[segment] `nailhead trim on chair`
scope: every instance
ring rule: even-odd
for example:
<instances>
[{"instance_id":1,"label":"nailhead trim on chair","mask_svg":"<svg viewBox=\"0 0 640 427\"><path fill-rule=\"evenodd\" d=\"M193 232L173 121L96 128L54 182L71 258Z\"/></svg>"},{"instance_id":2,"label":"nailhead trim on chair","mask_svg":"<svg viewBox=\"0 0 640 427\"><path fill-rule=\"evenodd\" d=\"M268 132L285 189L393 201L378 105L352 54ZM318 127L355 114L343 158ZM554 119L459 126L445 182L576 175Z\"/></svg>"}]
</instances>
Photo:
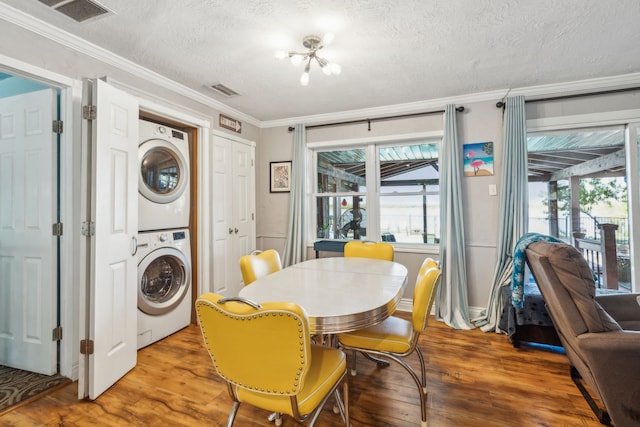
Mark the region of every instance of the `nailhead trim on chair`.
<instances>
[{"instance_id":1,"label":"nailhead trim on chair","mask_svg":"<svg viewBox=\"0 0 640 427\"><path fill-rule=\"evenodd\" d=\"M292 320L297 321L299 326L300 350L301 365L298 369L298 373L295 377L294 389L290 390L282 391L258 389L258 386L253 387L239 383L235 383L241 387L271 394L278 393L282 395L287 395L294 394L298 391L300 376L303 369L304 361L304 341L302 341L303 336L303 323L299 317L290 313L286 313L288 318L289 316ZM247 316L236 315L232 315L224 311L219 309L219 307L211 305L210 307L226 317L232 318L234 320L241 320L241 321L254 319L258 318L262 318L264 313L255 314ZM212 358L215 366L219 374L218 365L216 359ZM202 335L208 347L209 343L206 334ZM284 316L284 313L270 313L275 318L277 315ZM221 375L225 380L231 382L229 379ZM265 316L269 316L268 312Z\"/></svg>"}]
</instances>

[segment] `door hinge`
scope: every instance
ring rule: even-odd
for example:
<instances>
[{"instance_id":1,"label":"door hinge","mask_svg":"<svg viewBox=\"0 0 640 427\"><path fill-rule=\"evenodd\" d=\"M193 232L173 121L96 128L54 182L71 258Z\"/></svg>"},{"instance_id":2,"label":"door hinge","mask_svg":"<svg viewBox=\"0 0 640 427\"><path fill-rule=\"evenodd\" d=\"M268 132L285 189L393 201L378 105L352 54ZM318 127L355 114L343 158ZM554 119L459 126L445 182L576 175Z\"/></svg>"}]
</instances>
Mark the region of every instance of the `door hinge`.
<instances>
[{"instance_id":1,"label":"door hinge","mask_svg":"<svg viewBox=\"0 0 640 427\"><path fill-rule=\"evenodd\" d=\"M58 327L53 328L52 333L52 340L54 341L58 341L62 340L62 335L63 331L61 326L56 326Z\"/></svg>"},{"instance_id":2,"label":"door hinge","mask_svg":"<svg viewBox=\"0 0 640 427\"><path fill-rule=\"evenodd\" d=\"M252 213L251 216L252 222L254 219L254 213Z\"/></svg>"},{"instance_id":3,"label":"door hinge","mask_svg":"<svg viewBox=\"0 0 640 427\"><path fill-rule=\"evenodd\" d=\"M90 120L94 120L96 119L97 109L95 105L87 105L83 106L83 119Z\"/></svg>"},{"instance_id":4,"label":"door hinge","mask_svg":"<svg viewBox=\"0 0 640 427\"><path fill-rule=\"evenodd\" d=\"M54 223L52 227L52 232L53 236L62 236L63 234L63 224L61 223Z\"/></svg>"},{"instance_id":5,"label":"door hinge","mask_svg":"<svg viewBox=\"0 0 640 427\"><path fill-rule=\"evenodd\" d=\"M63 130L63 121L59 120L53 120L52 123L52 131L57 134L62 134Z\"/></svg>"},{"instance_id":6,"label":"door hinge","mask_svg":"<svg viewBox=\"0 0 640 427\"><path fill-rule=\"evenodd\" d=\"M95 223L91 221L86 221L82 223L81 234L88 237L94 236L95 232Z\"/></svg>"},{"instance_id":7,"label":"door hinge","mask_svg":"<svg viewBox=\"0 0 640 427\"><path fill-rule=\"evenodd\" d=\"M81 340L80 343L80 354L86 355L90 355L94 353L94 341L92 340Z\"/></svg>"}]
</instances>

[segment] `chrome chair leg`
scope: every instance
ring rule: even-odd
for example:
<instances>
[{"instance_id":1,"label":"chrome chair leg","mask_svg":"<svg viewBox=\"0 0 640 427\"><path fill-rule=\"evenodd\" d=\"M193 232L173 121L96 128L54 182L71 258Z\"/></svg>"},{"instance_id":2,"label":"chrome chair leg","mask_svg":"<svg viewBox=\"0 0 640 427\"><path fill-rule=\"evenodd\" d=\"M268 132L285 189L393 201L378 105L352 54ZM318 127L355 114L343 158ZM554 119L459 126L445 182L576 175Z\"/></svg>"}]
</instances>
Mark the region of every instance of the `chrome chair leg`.
<instances>
[{"instance_id":1,"label":"chrome chair leg","mask_svg":"<svg viewBox=\"0 0 640 427\"><path fill-rule=\"evenodd\" d=\"M239 408L240 402L236 401L234 401L231 411L229 415L227 423L227 427L232 427L233 424L238 410Z\"/></svg>"},{"instance_id":2,"label":"chrome chair leg","mask_svg":"<svg viewBox=\"0 0 640 427\"><path fill-rule=\"evenodd\" d=\"M274 422L276 426L281 426L283 421L282 418L282 414L274 412L275 413L270 414L267 419L270 422Z\"/></svg>"},{"instance_id":3,"label":"chrome chair leg","mask_svg":"<svg viewBox=\"0 0 640 427\"><path fill-rule=\"evenodd\" d=\"M360 352L363 356L372 361L376 363L379 368L384 368L389 366L391 364L386 360L375 357L365 352ZM357 363L356 359L357 357L357 351L353 350L352 352L351 371L350 369L351 376L357 376L357 371L356 367Z\"/></svg>"}]
</instances>

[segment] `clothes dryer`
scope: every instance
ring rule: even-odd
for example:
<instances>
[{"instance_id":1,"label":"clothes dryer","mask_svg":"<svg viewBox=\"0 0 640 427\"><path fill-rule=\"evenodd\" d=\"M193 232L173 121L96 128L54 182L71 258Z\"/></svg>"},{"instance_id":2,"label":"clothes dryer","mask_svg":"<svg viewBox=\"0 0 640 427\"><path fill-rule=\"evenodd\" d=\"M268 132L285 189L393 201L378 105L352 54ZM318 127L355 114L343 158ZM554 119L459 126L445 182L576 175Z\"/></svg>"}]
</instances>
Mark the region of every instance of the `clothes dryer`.
<instances>
[{"instance_id":1,"label":"clothes dryer","mask_svg":"<svg viewBox=\"0 0 640 427\"><path fill-rule=\"evenodd\" d=\"M153 343L166 337L190 324L192 303L191 288L191 258L189 233L187 229L168 230L147 232L139 232L138 237L138 290L137 294L138 308L138 349Z\"/></svg>"},{"instance_id":2,"label":"clothes dryer","mask_svg":"<svg viewBox=\"0 0 640 427\"><path fill-rule=\"evenodd\" d=\"M139 163L138 181L139 195L139 221L138 230L142 231L172 229L188 227L190 210L189 147L188 135L184 132L140 119L139 126L139 147L138 151Z\"/></svg>"}]
</instances>

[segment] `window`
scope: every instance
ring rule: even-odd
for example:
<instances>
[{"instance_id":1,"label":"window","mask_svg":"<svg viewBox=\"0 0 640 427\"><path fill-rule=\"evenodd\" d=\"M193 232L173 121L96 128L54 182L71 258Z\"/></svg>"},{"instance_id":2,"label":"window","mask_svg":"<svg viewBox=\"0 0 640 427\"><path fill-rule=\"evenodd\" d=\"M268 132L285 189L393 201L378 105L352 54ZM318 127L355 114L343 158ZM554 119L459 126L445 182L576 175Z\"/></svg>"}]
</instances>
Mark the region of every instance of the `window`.
<instances>
[{"instance_id":1,"label":"window","mask_svg":"<svg viewBox=\"0 0 640 427\"><path fill-rule=\"evenodd\" d=\"M404 141L400 143L378 142L347 148L315 148L313 152L316 193L313 194L316 220L316 239L354 239L384 241L411 244L439 244L439 190L438 151L441 137L425 137L418 140Z\"/></svg>"},{"instance_id":2,"label":"window","mask_svg":"<svg viewBox=\"0 0 640 427\"><path fill-rule=\"evenodd\" d=\"M594 274L597 287L608 287L621 290L631 290L628 195L624 129L620 126L610 127L548 131L528 134L529 216L529 231L552 235L580 248ZM615 259L616 273L604 275L604 259ZM605 230L614 230L612 234L606 234Z\"/></svg>"}]
</instances>

